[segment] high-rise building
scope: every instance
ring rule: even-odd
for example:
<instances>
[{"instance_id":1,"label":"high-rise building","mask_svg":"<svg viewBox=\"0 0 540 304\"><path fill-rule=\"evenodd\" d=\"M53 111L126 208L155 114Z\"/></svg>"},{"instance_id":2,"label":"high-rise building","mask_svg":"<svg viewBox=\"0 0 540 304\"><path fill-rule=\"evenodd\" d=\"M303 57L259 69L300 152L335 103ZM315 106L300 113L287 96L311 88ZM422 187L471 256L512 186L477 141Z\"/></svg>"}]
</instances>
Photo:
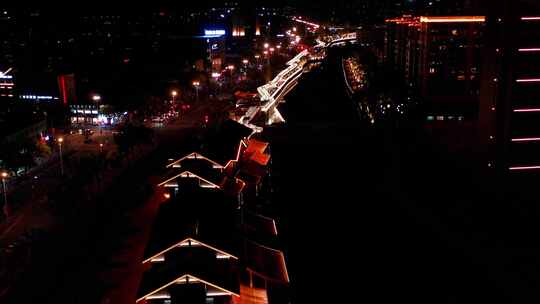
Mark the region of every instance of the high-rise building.
<instances>
[{"instance_id":1,"label":"high-rise building","mask_svg":"<svg viewBox=\"0 0 540 304\"><path fill-rule=\"evenodd\" d=\"M490 10L487 22L487 42L485 56L485 76L482 80L482 89L480 109L480 121L481 125L480 142L484 145L485 167L495 169L499 172L525 173L540 170L540 25L540 3L531 0L527 1L518 0L516 1L501 1L489 6Z\"/></svg>"},{"instance_id":2,"label":"high-rise building","mask_svg":"<svg viewBox=\"0 0 540 304\"><path fill-rule=\"evenodd\" d=\"M388 28L386 39L386 59L394 65L398 71L402 73L409 86L418 88L425 106L428 121L466 120L477 121L480 90L480 69L485 17L481 16L454 16L420 17L406 16L387 20Z\"/></svg>"},{"instance_id":3,"label":"high-rise building","mask_svg":"<svg viewBox=\"0 0 540 304\"><path fill-rule=\"evenodd\" d=\"M76 86L75 78L74 74L68 74L66 75L59 75L57 81L58 79L58 84L61 102L65 105L74 103L77 101Z\"/></svg>"},{"instance_id":4,"label":"high-rise building","mask_svg":"<svg viewBox=\"0 0 540 304\"><path fill-rule=\"evenodd\" d=\"M0 41L0 66L5 65L10 66L14 66L15 60L15 55L14 53L16 45L16 36L15 25L16 27L15 19L11 11L6 9L0 9L0 34L2 38Z\"/></svg>"}]
</instances>

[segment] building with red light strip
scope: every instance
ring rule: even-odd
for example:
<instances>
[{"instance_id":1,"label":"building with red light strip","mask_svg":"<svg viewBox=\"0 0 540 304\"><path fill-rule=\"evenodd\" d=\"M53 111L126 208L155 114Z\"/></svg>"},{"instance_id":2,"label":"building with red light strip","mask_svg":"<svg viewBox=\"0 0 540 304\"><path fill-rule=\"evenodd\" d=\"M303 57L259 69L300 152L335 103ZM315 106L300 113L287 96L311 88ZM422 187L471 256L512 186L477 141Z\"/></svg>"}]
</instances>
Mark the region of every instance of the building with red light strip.
<instances>
[{"instance_id":1,"label":"building with red light strip","mask_svg":"<svg viewBox=\"0 0 540 304\"><path fill-rule=\"evenodd\" d=\"M425 126L433 135L435 141L451 150L458 151L470 150L470 146L477 142L477 135L482 57L484 38L485 16L438 16L422 17L405 16L386 20L387 30L385 41L386 46L384 58L391 64L404 79L407 84L418 92L425 115Z\"/></svg>"},{"instance_id":2,"label":"building with red light strip","mask_svg":"<svg viewBox=\"0 0 540 304\"><path fill-rule=\"evenodd\" d=\"M487 43L485 58L485 66L486 76L482 82L482 92L480 110L481 136L480 140L485 149L484 166L502 172L517 174L528 172L540 172L540 32L540 4L534 1L501 1L496 5L489 5L490 11L488 18Z\"/></svg>"},{"instance_id":3,"label":"building with red light strip","mask_svg":"<svg viewBox=\"0 0 540 304\"><path fill-rule=\"evenodd\" d=\"M402 73L409 84L418 88L427 106L428 120L438 121L455 120L475 120L477 116L480 76L482 38L485 21L485 16L455 16L421 17L404 16L404 17L386 20L389 29L387 35L386 58Z\"/></svg>"},{"instance_id":4,"label":"building with red light strip","mask_svg":"<svg viewBox=\"0 0 540 304\"><path fill-rule=\"evenodd\" d=\"M278 234L276 224L273 219L252 211L267 174L269 160L268 143L252 138L255 134L252 130L234 121L225 121L215 136L210 136L211 143L205 148L170 162L166 167L168 171L157 186L164 189L165 201L160 207L142 263L144 271L137 295L136 303L281 303L289 283L289 278L283 252L275 247Z\"/></svg>"}]
</instances>

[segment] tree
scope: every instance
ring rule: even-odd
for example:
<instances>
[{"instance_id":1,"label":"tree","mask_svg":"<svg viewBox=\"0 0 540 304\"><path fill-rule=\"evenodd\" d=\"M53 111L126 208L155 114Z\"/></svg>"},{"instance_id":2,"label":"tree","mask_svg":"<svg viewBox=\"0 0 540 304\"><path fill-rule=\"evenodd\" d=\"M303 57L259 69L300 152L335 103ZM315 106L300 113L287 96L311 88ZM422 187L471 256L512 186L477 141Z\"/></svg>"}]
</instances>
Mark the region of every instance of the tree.
<instances>
[{"instance_id":1,"label":"tree","mask_svg":"<svg viewBox=\"0 0 540 304\"><path fill-rule=\"evenodd\" d=\"M36 144L36 152L37 156L44 157L51 155L52 151L51 147L44 142L41 141L37 141Z\"/></svg>"}]
</instances>

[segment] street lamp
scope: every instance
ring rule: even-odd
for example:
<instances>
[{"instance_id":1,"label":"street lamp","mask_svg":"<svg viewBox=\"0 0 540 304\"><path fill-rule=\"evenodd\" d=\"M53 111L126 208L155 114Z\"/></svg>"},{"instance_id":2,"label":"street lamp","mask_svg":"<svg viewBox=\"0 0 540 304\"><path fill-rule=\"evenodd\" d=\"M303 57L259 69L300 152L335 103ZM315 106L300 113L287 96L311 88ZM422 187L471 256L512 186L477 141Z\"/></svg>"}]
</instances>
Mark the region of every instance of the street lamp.
<instances>
[{"instance_id":1,"label":"street lamp","mask_svg":"<svg viewBox=\"0 0 540 304\"><path fill-rule=\"evenodd\" d=\"M62 177L64 175L63 160L62 149L63 137L59 137L58 140L59 149L60 163L61 173Z\"/></svg>"},{"instance_id":2,"label":"street lamp","mask_svg":"<svg viewBox=\"0 0 540 304\"><path fill-rule=\"evenodd\" d=\"M103 153L103 148L104 144L102 143L99 144L100 149L100 153Z\"/></svg>"},{"instance_id":3,"label":"street lamp","mask_svg":"<svg viewBox=\"0 0 540 304\"><path fill-rule=\"evenodd\" d=\"M171 94L173 101L174 104L175 100L175 99L178 94L179 93L175 90L173 90L172 89Z\"/></svg>"},{"instance_id":4,"label":"street lamp","mask_svg":"<svg viewBox=\"0 0 540 304\"><path fill-rule=\"evenodd\" d=\"M196 90L196 100L198 104L199 101L199 90L200 82L198 81L193 81L193 83L192 83Z\"/></svg>"},{"instance_id":5,"label":"street lamp","mask_svg":"<svg viewBox=\"0 0 540 304\"><path fill-rule=\"evenodd\" d=\"M6 218L8 215L6 211L7 211L7 203L8 205L7 197L7 193L6 180L8 177L9 176L7 172L6 173L5 171L1 173L2 185L3 185L4 201L4 211Z\"/></svg>"},{"instance_id":6,"label":"street lamp","mask_svg":"<svg viewBox=\"0 0 540 304\"><path fill-rule=\"evenodd\" d=\"M99 120L99 112L100 106L101 96L97 94L93 94L92 96L92 100L96 103L97 107L97 115L98 113L97 121L100 135L101 134L102 134L101 124Z\"/></svg>"}]
</instances>

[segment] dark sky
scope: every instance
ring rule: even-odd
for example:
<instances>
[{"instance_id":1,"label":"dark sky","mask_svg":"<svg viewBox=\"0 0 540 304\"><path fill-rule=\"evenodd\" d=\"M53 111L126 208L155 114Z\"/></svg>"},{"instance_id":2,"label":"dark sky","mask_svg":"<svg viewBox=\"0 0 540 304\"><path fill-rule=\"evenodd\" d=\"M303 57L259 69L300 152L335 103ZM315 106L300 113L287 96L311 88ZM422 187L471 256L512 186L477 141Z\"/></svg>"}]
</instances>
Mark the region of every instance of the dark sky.
<instances>
[{"instance_id":1,"label":"dark sky","mask_svg":"<svg viewBox=\"0 0 540 304\"><path fill-rule=\"evenodd\" d=\"M370 0L340 0L324 1L294 0L200 0L177 0L145 1L141 2L133 0L129 1L96 1L31 1L25 1L7 4L0 3L0 8L9 7L14 5L26 8L36 6L40 8L48 8L60 10L67 14L71 11L88 10L136 10L150 7L154 8L158 7L169 8L184 8L201 7L222 6L227 2L232 3L236 2L240 5L249 5L258 6L265 5L273 7L278 7L291 6L300 8L304 7L308 8L313 7L332 7L339 3L348 3L368 1Z\"/></svg>"}]
</instances>

